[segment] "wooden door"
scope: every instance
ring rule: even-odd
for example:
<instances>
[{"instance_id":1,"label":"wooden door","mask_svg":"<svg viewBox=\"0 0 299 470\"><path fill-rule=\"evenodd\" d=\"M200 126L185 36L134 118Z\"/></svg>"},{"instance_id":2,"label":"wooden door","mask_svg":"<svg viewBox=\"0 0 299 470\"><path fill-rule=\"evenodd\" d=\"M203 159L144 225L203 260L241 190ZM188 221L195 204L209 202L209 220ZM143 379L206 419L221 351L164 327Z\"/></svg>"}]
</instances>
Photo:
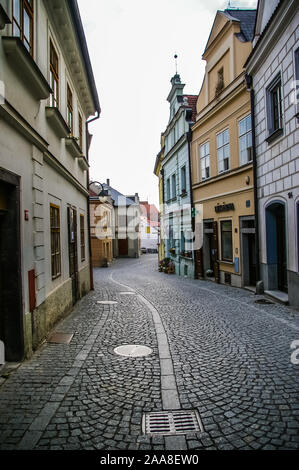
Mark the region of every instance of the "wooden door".
<instances>
[{"instance_id":1,"label":"wooden door","mask_svg":"<svg viewBox=\"0 0 299 470\"><path fill-rule=\"evenodd\" d=\"M218 225L217 221L213 221L213 234L211 246L212 256L214 271L215 281L220 284L220 279L219 260L218 262L219 257L218 236Z\"/></svg>"},{"instance_id":2,"label":"wooden door","mask_svg":"<svg viewBox=\"0 0 299 470\"><path fill-rule=\"evenodd\" d=\"M119 239L118 242L118 246L119 256L128 256L128 240L127 238L125 239Z\"/></svg>"}]
</instances>

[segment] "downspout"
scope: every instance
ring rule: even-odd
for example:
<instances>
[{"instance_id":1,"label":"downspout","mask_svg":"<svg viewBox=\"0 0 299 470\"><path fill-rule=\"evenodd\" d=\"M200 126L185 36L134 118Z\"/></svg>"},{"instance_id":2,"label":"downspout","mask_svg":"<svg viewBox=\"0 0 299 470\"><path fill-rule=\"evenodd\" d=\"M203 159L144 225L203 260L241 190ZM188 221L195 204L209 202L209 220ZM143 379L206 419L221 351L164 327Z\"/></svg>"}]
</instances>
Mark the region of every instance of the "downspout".
<instances>
[{"instance_id":1,"label":"downspout","mask_svg":"<svg viewBox=\"0 0 299 470\"><path fill-rule=\"evenodd\" d=\"M195 218L193 213L194 207L193 202L194 204L193 195L192 183L191 166L191 151L192 131L190 126L189 130L186 135L187 135L188 149L189 172L189 174L190 195L191 215L191 219L193 236L195 236ZM195 258L194 250L192 250L193 266L193 278L196 279Z\"/></svg>"},{"instance_id":2,"label":"downspout","mask_svg":"<svg viewBox=\"0 0 299 470\"><path fill-rule=\"evenodd\" d=\"M93 268L92 263L91 237L90 222L90 202L89 185L90 183L89 170L88 168L87 175L87 187L88 191L87 206L87 218L88 228L89 250L89 254L90 276L90 290L94 290ZM99 119L100 118L100 114L98 110L97 111L97 115L93 118L88 121L86 121L86 154L88 164L89 162L89 144L87 136L89 135L89 132L88 125L94 121Z\"/></svg>"},{"instance_id":3,"label":"downspout","mask_svg":"<svg viewBox=\"0 0 299 470\"><path fill-rule=\"evenodd\" d=\"M256 271L256 282L260 281L260 274L259 243L259 219L258 204L257 181L257 166L256 143L255 120L255 94L253 86L253 80L251 75L245 74L245 78L247 90L250 92L251 116L252 130L252 136L253 158L253 166L254 188L254 199L255 221L255 249Z\"/></svg>"}]
</instances>

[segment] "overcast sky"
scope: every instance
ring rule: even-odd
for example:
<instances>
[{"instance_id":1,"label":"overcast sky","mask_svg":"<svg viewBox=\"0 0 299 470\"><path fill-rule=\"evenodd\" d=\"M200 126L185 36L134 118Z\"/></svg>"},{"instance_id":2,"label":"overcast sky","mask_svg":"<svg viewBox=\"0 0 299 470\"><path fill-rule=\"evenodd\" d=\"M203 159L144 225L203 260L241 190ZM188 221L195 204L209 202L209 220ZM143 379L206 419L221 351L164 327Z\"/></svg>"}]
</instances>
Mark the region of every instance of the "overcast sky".
<instances>
[{"instance_id":1,"label":"overcast sky","mask_svg":"<svg viewBox=\"0 0 299 470\"><path fill-rule=\"evenodd\" d=\"M153 172L156 156L160 149L160 136L167 126L169 115L169 107L166 99L170 89L170 79L175 73L174 53L178 53L178 71L185 86L184 94L198 94L203 80L205 62L201 59L215 16L217 9L224 9L229 5L227 0L133 0L78 0L92 63L102 110L100 120L90 125L90 132L94 135L90 151L91 179L104 182L109 178L112 186L124 194L134 194L138 192L141 199L158 205L158 181ZM257 0L231 0L231 6L242 7L256 7Z\"/></svg>"}]
</instances>

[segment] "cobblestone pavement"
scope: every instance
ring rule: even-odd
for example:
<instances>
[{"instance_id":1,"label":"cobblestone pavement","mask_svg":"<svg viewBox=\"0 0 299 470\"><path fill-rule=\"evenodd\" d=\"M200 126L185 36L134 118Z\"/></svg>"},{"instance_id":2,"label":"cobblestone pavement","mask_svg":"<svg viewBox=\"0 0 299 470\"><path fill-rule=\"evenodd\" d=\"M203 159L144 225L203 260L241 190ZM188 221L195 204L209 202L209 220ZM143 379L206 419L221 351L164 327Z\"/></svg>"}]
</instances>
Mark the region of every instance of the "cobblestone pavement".
<instances>
[{"instance_id":1,"label":"cobblestone pavement","mask_svg":"<svg viewBox=\"0 0 299 470\"><path fill-rule=\"evenodd\" d=\"M31 360L24 362L0 387L0 449L68 449L132 450L199 449L299 449L299 366L291 363L291 342L299 338L299 312L278 304L262 305L255 303L258 297L248 291L215 284L208 281L194 281L157 272L157 256L145 255L139 260L117 260L112 268L95 270L95 290L79 302L72 313L55 328L60 332L75 333L69 345L44 343ZM179 437L149 436L143 434L141 425L143 413L169 409L173 403L173 409L198 410L204 431ZM149 346L153 351L150 356L134 358L122 357L114 353L114 348L123 344L137 344ZM118 304L104 305L97 302L113 299ZM124 295L131 288L137 295Z\"/></svg>"}]
</instances>

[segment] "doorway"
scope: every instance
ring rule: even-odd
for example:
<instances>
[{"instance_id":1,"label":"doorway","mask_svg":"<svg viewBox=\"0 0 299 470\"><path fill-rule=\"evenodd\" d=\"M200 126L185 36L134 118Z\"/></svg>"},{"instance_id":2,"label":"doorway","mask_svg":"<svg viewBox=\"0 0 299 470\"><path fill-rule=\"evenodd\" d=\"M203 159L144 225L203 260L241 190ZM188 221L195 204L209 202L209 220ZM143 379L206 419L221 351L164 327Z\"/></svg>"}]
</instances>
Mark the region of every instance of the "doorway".
<instances>
[{"instance_id":1,"label":"doorway","mask_svg":"<svg viewBox=\"0 0 299 470\"><path fill-rule=\"evenodd\" d=\"M128 240L127 238L125 239L118 239L118 252L119 256L128 256Z\"/></svg>"},{"instance_id":2,"label":"doorway","mask_svg":"<svg viewBox=\"0 0 299 470\"><path fill-rule=\"evenodd\" d=\"M21 259L20 215L20 178L17 176L4 170L0 169L0 303L1 307L0 312L0 340L4 343L5 351L5 360L11 362L17 362L23 359L24 353L23 317L22 294Z\"/></svg>"},{"instance_id":3,"label":"doorway","mask_svg":"<svg viewBox=\"0 0 299 470\"><path fill-rule=\"evenodd\" d=\"M284 292L288 292L287 267L287 251L286 228L285 204L279 201L277 201L270 204L266 209L266 223L267 257L269 289L276 289Z\"/></svg>"},{"instance_id":4,"label":"doorway","mask_svg":"<svg viewBox=\"0 0 299 470\"><path fill-rule=\"evenodd\" d=\"M240 217L241 235L241 243L242 265L242 282L243 286L251 287L255 287L257 279L256 274L256 245L255 222L255 217Z\"/></svg>"},{"instance_id":5,"label":"doorway","mask_svg":"<svg viewBox=\"0 0 299 470\"><path fill-rule=\"evenodd\" d=\"M72 207L68 207L68 222L69 244L69 263L70 275L72 282L72 294L73 306L79 298L78 279L79 276L78 271L78 264L77 241L77 213L76 209Z\"/></svg>"}]
</instances>

